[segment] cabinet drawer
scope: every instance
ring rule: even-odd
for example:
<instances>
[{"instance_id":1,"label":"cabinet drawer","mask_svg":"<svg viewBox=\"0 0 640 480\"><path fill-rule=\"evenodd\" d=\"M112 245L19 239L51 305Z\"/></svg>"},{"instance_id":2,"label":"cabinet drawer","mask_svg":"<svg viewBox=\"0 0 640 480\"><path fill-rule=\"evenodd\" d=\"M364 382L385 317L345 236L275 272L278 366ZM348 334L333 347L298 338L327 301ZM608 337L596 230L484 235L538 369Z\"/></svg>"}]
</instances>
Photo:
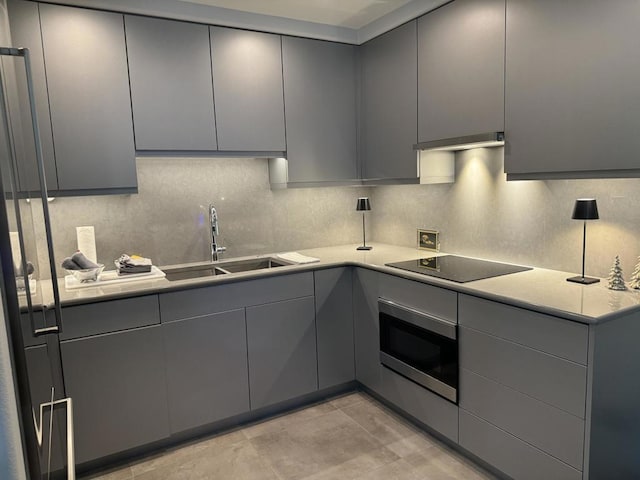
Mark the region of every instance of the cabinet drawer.
<instances>
[{"instance_id":1,"label":"cabinet drawer","mask_svg":"<svg viewBox=\"0 0 640 480\"><path fill-rule=\"evenodd\" d=\"M442 398L387 368L379 364L381 383L381 388L378 392L394 405L406 412L433 429L455 442L458 442L458 406Z\"/></svg>"},{"instance_id":2,"label":"cabinet drawer","mask_svg":"<svg viewBox=\"0 0 640 480\"><path fill-rule=\"evenodd\" d=\"M472 413L570 465L581 470L583 462L584 428L584 420L526 395L462 368L460 372L460 406Z\"/></svg>"},{"instance_id":3,"label":"cabinet drawer","mask_svg":"<svg viewBox=\"0 0 640 480\"><path fill-rule=\"evenodd\" d=\"M459 298L459 324L539 350L579 363L586 365L587 361L588 335L588 329L586 325L559 318L466 295L461 294Z\"/></svg>"},{"instance_id":4,"label":"cabinet drawer","mask_svg":"<svg viewBox=\"0 0 640 480\"><path fill-rule=\"evenodd\" d=\"M582 473L566 464L469 413L461 408L460 413L460 445L467 450L511 477L520 480L538 480L542 479L565 480L581 480Z\"/></svg>"},{"instance_id":5,"label":"cabinet drawer","mask_svg":"<svg viewBox=\"0 0 640 480\"><path fill-rule=\"evenodd\" d=\"M452 322L457 323L457 293L453 291L398 277L391 275L381 275L379 293L380 297L393 301L406 306L411 307Z\"/></svg>"},{"instance_id":6,"label":"cabinet drawer","mask_svg":"<svg viewBox=\"0 0 640 480\"><path fill-rule=\"evenodd\" d=\"M173 292L160 295L160 309L163 323L175 320L189 318L241 308L248 306L258 305L314 295L314 289L313 272L305 272L300 274L285 275L208 287Z\"/></svg>"},{"instance_id":7,"label":"cabinet drawer","mask_svg":"<svg viewBox=\"0 0 640 480\"><path fill-rule=\"evenodd\" d=\"M460 366L530 396L568 412L581 418L585 418L586 372L586 367L554 356L467 328L461 327L459 331L459 350Z\"/></svg>"},{"instance_id":8,"label":"cabinet drawer","mask_svg":"<svg viewBox=\"0 0 640 480\"><path fill-rule=\"evenodd\" d=\"M62 309L62 331L60 335L60 340L65 340L152 325L160 323L158 300L156 295L147 296L67 307Z\"/></svg>"}]
</instances>

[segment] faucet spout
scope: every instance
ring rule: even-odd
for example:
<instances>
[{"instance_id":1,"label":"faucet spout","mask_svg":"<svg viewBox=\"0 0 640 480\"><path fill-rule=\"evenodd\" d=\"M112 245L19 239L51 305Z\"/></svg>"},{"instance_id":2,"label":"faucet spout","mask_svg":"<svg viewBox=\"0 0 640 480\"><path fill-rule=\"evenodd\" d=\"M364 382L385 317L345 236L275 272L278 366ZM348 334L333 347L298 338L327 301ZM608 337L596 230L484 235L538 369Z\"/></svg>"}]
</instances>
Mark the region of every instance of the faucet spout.
<instances>
[{"instance_id":1,"label":"faucet spout","mask_svg":"<svg viewBox=\"0 0 640 480\"><path fill-rule=\"evenodd\" d=\"M219 260L219 255L225 252L227 247L219 246L218 243L219 230L218 219L218 215L216 210L213 204L210 204L209 207L211 234L211 261L214 262Z\"/></svg>"}]
</instances>

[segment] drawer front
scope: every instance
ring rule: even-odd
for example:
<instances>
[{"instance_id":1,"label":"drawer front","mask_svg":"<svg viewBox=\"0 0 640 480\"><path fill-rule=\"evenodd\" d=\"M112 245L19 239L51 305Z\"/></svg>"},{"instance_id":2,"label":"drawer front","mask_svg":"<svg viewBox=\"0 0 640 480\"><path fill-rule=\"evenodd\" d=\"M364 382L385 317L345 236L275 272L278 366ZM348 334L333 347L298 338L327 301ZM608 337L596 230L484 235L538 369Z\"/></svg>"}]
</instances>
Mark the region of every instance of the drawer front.
<instances>
[{"instance_id":1,"label":"drawer front","mask_svg":"<svg viewBox=\"0 0 640 480\"><path fill-rule=\"evenodd\" d=\"M313 272L306 272L298 274L283 275L260 279L167 293L160 295L160 304L162 323L166 322L211 314L246 307L314 295Z\"/></svg>"},{"instance_id":2,"label":"drawer front","mask_svg":"<svg viewBox=\"0 0 640 480\"><path fill-rule=\"evenodd\" d=\"M581 418L585 418L585 403L587 370L585 366L570 362L554 356L467 328L461 327L459 331L459 344L460 366L530 396L568 412Z\"/></svg>"},{"instance_id":3,"label":"drawer front","mask_svg":"<svg viewBox=\"0 0 640 480\"><path fill-rule=\"evenodd\" d=\"M568 465L469 413L461 407L460 412L460 445L467 450L511 477L518 480L539 480L543 479L564 480L582 480L582 473Z\"/></svg>"},{"instance_id":4,"label":"drawer front","mask_svg":"<svg viewBox=\"0 0 640 480\"><path fill-rule=\"evenodd\" d=\"M457 323L457 293L453 291L438 287L390 275L380 275L379 296L383 298L424 312L452 322Z\"/></svg>"},{"instance_id":5,"label":"drawer front","mask_svg":"<svg viewBox=\"0 0 640 480\"><path fill-rule=\"evenodd\" d=\"M67 307L62 308L62 331L59 339L64 340L118 331L152 325L160 323L158 295L147 296Z\"/></svg>"},{"instance_id":6,"label":"drawer front","mask_svg":"<svg viewBox=\"0 0 640 480\"><path fill-rule=\"evenodd\" d=\"M481 376L462 368L460 372L460 406L470 412L570 465L578 470L582 470L584 437L584 420Z\"/></svg>"},{"instance_id":7,"label":"drawer front","mask_svg":"<svg viewBox=\"0 0 640 480\"><path fill-rule=\"evenodd\" d=\"M499 303L461 294L459 298L459 324L502 338L579 363L586 365L587 361L588 337L588 326L583 324Z\"/></svg>"},{"instance_id":8,"label":"drawer front","mask_svg":"<svg viewBox=\"0 0 640 480\"><path fill-rule=\"evenodd\" d=\"M378 392L391 403L414 417L421 422L455 442L458 442L458 406L442 398L411 381L380 365L381 388Z\"/></svg>"}]
</instances>

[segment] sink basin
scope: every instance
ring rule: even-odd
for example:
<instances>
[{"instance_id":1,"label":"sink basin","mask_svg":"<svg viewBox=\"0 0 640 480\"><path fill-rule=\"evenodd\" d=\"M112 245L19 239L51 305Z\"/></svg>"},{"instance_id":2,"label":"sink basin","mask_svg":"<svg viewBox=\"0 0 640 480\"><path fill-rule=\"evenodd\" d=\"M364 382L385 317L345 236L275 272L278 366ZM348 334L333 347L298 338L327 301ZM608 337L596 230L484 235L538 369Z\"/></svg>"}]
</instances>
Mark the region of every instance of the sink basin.
<instances>
[{"instance_id":1,"label":"sink basin","mask_svg":"<svg viewBox=\"0 0 640 480\"><path fill-rule=\"evenodd\" d=\"M206 277L257 270L266 269L290 265L290 263L271 257L266 257L242 260L229 261L212 264L207 264L163 269L166 275L166 280L173 281Z\"/></svg>"}]
</instances>

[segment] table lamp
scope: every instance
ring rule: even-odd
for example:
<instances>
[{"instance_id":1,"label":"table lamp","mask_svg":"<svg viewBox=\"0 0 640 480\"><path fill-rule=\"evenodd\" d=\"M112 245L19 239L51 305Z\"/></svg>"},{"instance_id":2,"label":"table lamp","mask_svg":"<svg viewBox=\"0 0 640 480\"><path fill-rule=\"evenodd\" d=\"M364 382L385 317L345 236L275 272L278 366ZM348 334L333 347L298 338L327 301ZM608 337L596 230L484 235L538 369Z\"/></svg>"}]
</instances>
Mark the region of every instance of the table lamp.
<instances>
[{"instance_id":1,"label":"table lamp","mask_svg":"<svg viewBox=\"0 0 640 480\"><path fill-rule=\"evenodd\" d=\"M371 210L370 202L368 197L360 197L357 201L357 206L356 210L363 212L362 218L363 240L363 245L358 247L357 246L357 250L370 250L374 247L366 246L365 221L365 212Z\"/></svg>"},{"instance_id":2,"label":"table lamp","mask_svg":"<svg viewBox=\"0 0 640 480\"><path fill-rule=\"evenodd\" d=\"M588 285L601 281L597 278L585 277L585 263L586 241L586 221L599 219L597 204L595 199L577 199L573 210L572 219L583 220L583 233L582 268L582 275L568 278L567 281Z\"/></svg>"}]
</instances>

